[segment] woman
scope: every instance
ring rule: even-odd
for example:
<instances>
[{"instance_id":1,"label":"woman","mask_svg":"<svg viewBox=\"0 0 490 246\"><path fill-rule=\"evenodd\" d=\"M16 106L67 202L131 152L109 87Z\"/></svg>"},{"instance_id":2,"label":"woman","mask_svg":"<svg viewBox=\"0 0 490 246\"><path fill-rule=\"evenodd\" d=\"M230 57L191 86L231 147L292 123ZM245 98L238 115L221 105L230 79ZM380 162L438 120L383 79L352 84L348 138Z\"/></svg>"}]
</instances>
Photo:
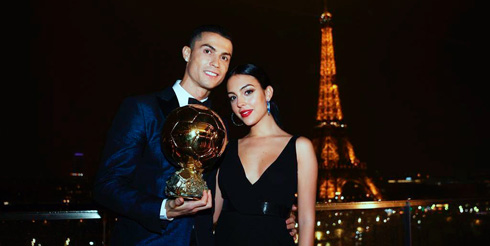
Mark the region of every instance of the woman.
<instances>
[{"instance_id":1,"label":"woman","mask_svg":"<svg viewBox=\"0 0 490 246\"><path fill-rule=\"evenodd\" d=\"M273 96L273 89L265 72L260 68L252 64L245 64L237 67L229 72L227 83L227 91L232 110L232 120L234 124L241 123L249 127L250 131L243 138L230 141L228 146L217 177L217 184L214 220L217 224L215 233L217 246L228 245L294 245L294 240L289 234L284 221L289 215L290 209L295 202L297 193L299 241L299 246L312 246L314 241L314 231L317 164L316 157L310 140L300 136L293 136L281 129L274 117L276 113L274 104L271 100Z\"/></svg>"}]
</instances>

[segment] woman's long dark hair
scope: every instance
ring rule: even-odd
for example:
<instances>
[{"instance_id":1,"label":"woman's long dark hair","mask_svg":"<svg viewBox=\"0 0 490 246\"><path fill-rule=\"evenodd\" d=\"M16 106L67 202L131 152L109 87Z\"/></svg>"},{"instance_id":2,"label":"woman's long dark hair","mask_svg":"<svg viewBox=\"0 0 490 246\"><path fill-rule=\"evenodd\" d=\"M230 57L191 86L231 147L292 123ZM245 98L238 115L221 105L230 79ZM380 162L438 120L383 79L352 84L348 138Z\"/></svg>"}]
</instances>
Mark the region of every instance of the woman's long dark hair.
<instances>
[{"instance_id":1,"label":"woman's long dark hair","mask_svg":"<svg viewBox=\"0 0 490 246\"><path fill-rule=\"evenodd\" d=\"M248 75L254 77L260 83L261 87L265 90L269 86L274 87L269 78L266 72L260 67L254 64L248 63L246 64L238 65L228 72L226 78L226 82L234 75ZM279 110L277 105L271 97L270 103L270 107L271 113L276 123L281 127L282 125L279 116Z\"/></svg>"}]
</instances>

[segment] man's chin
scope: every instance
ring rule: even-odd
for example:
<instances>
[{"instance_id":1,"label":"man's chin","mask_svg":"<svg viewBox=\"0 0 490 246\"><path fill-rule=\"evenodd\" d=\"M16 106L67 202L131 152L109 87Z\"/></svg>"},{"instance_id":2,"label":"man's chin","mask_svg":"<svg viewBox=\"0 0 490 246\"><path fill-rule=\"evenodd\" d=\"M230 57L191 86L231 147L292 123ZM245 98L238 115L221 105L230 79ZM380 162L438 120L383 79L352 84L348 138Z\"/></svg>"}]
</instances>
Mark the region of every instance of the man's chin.
<instances>
[{"instance_id":1,"label":"man's chin","mask_svg":"<svg viewBox=\"0 0 490 246\"><path fill-rule=\"evenodd\" d=\"M211 90L217 87L222 83L222 79L218 81L209 81L209 82L205 84L205 88L209 90Z\"/></svg>"}]
</instances>

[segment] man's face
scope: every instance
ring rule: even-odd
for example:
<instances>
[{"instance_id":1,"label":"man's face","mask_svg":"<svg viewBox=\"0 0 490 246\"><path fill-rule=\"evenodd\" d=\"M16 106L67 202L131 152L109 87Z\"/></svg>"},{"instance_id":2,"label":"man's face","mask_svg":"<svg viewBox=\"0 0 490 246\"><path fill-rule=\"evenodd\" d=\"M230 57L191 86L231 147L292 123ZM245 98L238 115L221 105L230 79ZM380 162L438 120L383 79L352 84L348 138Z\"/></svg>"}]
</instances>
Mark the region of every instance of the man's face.
<instances>
[{"instance_id":1,"label":"man's face","mask_svg":"<svg viewBox=\"0 0 490 246\"><path fill-rule=\"evenodd\" d=\"M192 49L189 47L184 47L183 55L187 62L186 74L184 75L184 79L186 79L194 85L209 91L218 86L223 80L228 69L232 53L232 42L218 34L210 32L205 32L201 34L201 38L196 40Z\"/></svg>"}]
</instances>

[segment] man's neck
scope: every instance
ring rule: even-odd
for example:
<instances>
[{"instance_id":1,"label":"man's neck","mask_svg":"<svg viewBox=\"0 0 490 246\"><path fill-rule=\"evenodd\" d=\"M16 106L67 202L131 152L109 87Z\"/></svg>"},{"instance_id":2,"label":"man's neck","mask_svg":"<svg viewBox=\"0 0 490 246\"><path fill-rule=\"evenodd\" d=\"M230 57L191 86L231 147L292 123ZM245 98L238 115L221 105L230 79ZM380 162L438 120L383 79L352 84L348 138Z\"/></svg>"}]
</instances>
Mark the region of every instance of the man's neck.
<instances>
[{"instance_id":1,"label":"man's neck","mask_svg":"<svg viewBox=\"0 0 490 246\"><path fill-rule=\"evenodd\" d=\"M180 106L186 106L189 102L189 98L192 98L197 99L186 90L181 86L181 80L177 80L172 87L172 88L174 91ZM203 102L207 100L207 98L204 99L199 101Z\"/></svg>"},{"instance_id":2,"label":"man's neck","mask_svg":"<svg viewBox=\"0 0 490 246\"><path fill-rule=\"evenodd\" d=\"M210 92L210 90L197 86L195 82L189 80L184 78L180 83L180 84L184 90L185 90L195 98L198 100L202 100L207 98L209 96Z\"/></svg>"}]
</instances>

